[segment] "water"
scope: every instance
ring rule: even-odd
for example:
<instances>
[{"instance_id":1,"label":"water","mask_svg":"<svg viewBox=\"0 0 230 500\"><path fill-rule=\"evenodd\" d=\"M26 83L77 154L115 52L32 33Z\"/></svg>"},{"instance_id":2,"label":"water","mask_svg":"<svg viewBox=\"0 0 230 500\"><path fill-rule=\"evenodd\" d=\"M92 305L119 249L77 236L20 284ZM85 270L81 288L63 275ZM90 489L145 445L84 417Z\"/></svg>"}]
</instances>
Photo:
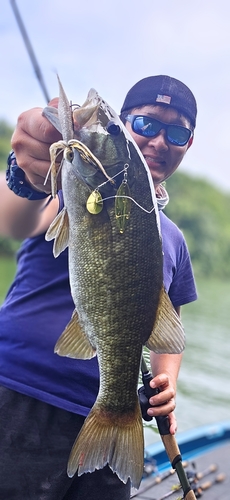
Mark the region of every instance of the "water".
<instances>
[{"instance_id":1,"label":"water","mask_svg":"<svg viewBox=\"0 0 230 500\"><path fill-rule=\"evenodd\" d=\"M199 298L196 302L182 307L182 318L187 338L186 347L178 380L176 413L178 425L178 433L192 428L230 419L230 283L211 280L197 281ZM160 437L148 429L145 432L146 445L158 441Z\"/></svg>"}]
</instances>

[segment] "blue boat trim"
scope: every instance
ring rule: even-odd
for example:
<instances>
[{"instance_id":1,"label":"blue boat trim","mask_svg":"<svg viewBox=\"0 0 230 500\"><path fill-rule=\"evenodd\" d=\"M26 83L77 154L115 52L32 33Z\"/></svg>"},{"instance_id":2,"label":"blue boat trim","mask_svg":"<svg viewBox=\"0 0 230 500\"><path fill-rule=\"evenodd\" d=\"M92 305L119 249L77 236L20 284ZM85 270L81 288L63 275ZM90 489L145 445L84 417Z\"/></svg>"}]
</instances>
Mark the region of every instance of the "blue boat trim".
<instances>
[{"instance_id":1,"label":"blue boat trim","mask_svg":"<svg viewBox=\"0 0 230 500\"><path fill-rule=\"evenodd\" d=\"M204 496L204 500L230 500L230 474L229 470L230 452L230 420L200 427L192 430L177 434L176 438L183 460L185 472L191 480L191 485L195 494ZM159 442L146 447L145 465L143 478L139 490L131 489L131 499L140 500L152 500L161 498L170 495L171 500L178 500L178 493L181 497L179 490L172 491L179 479L175 471L171 470L171 466L163 444L159 435ZM200 477L195 476L200 473Z\"/></svg>"},{"instance_id":2,"label":"blue boat trim","mask_svg":"<svg viewBox=\"0 0 230 500\"><path fill-rule=\"evenodd\" d=\"M230 421L226 421L215 424L204 426L178 434L176 437L183 460L189 460L194 458L205 452L230 441ZM160 441L159 443L155 443L146 447L145 452L145 464L152 462L153 458L156 463L157 471L161 472L171 467L170 463L162 442Z\"/></svg>"}]
</instances>

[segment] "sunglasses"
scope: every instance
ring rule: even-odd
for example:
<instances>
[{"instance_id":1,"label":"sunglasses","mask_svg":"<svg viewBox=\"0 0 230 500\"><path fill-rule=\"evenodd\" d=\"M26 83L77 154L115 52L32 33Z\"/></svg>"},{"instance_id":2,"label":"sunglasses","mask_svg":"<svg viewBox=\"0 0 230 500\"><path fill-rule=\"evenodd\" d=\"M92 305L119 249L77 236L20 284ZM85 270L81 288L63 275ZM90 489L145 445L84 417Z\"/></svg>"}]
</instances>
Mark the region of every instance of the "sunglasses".
<instances>
[{"instance_id":1,"label":"sunglasses","mask_svg":"<svg viewBox=\"0 0 230 500\"><path fill-rule=\"evenodd\" d=\"M131 123L132 129L135 133L142 136L147 138L154 137L163 129L166 131L167 140L172 144L178 146L182 146L186 145L192 135L192 131L189 129L179 125L169 124L164 123L153 118L147 116L135 115L127 115L126 120Z\"/></svg>"}]
</instances>

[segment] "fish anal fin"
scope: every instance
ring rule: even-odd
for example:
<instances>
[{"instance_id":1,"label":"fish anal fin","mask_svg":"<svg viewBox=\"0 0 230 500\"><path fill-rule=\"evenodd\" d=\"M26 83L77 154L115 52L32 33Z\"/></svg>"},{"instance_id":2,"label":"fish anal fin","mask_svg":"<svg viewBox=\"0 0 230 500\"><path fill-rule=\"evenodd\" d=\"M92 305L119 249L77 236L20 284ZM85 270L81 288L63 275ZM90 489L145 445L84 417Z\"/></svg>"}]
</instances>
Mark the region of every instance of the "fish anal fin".
<instances>
[{"instance_id":1,"label":"fish anal fin","mask_svg":"<svg viewBox=\"0 0 230 500\"><path fill-rule=\"evenodd\" d=\"M48 241L54 239L54 243L53 252L55 258L59 256L61 252L65 250L68 245L69 241L69 225L68 214L65 206L61 211L55 218L52 222L46 233L45 238Z\"/></svg>"},{"instance_id":2,"label":"fish anal fin","mask_svg":"<svg viewBox=\"0 0 230 500\"><path fill-rule=\"evenodd\" d=\"M180 318L177 313L164 287L161 289L160 298L153 330L148 340L145 344L149 349L155 352L160 354L164 353L177 354L181 353L185 347L185 336L183 327Z\"/></svg>"},{"instance_id":3,"label":"fish anal fin","mask_svg":"<svg viewBox=\"0 0 230 500\"><path fill-rule=\"evenodd\" d=\"M78 321L78 316L76 310L74 310L73 314L63 333L59 338L54 348L54 352L61 356L63 356L80 359L90 359L96 355L96 351L94 347L90 343L87 336L82 330L80 325Z\"/></svg>"},{"instance_id":4,"label":"fish anal fin","mask_svg":"<svg viewBox=\"0 0 230 500\"><path fill-rule=\"evenodd\" d=\"M87 472L92 472L97 469L101 469L107 464L118 476L122 482L126 483L130 477L133 487L138 488L140 484L143 473L144 457L144 450L143 427L139 403L138 400L133 413L118 415L113 414L113 418L111 418L111 413L106 414L106 409L100 410L100 405L96 402L86 420L73 446L68 463L67 472L70 478L78 471L79 476Z\"/></svg>"}]
</instances>

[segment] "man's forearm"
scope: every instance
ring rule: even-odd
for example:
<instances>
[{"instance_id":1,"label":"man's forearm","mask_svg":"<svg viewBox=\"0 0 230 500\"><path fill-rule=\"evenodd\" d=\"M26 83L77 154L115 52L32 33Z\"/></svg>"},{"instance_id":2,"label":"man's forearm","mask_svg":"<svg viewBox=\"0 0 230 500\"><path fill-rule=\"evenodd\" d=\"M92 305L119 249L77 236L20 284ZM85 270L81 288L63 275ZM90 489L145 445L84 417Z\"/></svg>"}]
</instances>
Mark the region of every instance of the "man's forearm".
<instances>
[{"instance_id":1,"label":"man's forearm","mask_svg":"<svg viewBox=\"0 0 230 500\"><path fill-rule=\"evenodd\" d=\"M150 356L152 373L154 377L159 374L164 373L168 375L175 388L176 388L176 383L178 376L181 364L183 354L158 354L151 352Z\"/></svg>"}]
</instances>

